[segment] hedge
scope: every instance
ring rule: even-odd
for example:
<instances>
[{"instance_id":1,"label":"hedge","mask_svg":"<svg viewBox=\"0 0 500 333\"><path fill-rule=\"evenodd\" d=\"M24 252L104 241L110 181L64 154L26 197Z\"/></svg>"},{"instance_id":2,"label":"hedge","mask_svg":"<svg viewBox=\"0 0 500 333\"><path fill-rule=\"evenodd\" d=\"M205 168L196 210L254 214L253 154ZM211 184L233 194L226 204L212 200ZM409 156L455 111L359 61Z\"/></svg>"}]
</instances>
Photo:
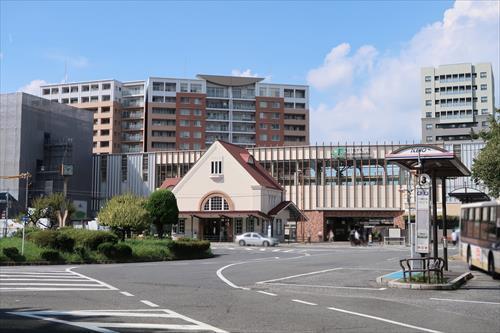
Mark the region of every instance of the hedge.
<instances>
[{"instance_id":1,"label":"hedge","mask_svg":"<svg viewBox=\"0 0 500 333\"><path fill-rule=\"evenodd\" d=\"M61 260L61 258L58 251L54 250L46 250L41 253L41 257L45 260L49 261L50 262L56 262Z\"/></svg>"},{"instance_id":2,"label":"hedge","mask_svg":"<svg viewBox=\"0 0 500 333\"><path fill-rule=\"evenodd\" d=\"M24 261L25 259L25 257L19 253L19 250L15 247L7 247L2 249L2 251L5 256L14 261Z\"/></svg>"},{"instance_id":3,"label":"hedge","mask_svg":"<svg viewBox=\"0 0 500 333\"><path fill-rule=\"evenodd\" d=\"M209 254L210 245L210 241L205 241L195 240L187 238L181 238L167 244L167 246L171 252L176 258L181 259L201 258Z\"/></svg>"}]
</instances>

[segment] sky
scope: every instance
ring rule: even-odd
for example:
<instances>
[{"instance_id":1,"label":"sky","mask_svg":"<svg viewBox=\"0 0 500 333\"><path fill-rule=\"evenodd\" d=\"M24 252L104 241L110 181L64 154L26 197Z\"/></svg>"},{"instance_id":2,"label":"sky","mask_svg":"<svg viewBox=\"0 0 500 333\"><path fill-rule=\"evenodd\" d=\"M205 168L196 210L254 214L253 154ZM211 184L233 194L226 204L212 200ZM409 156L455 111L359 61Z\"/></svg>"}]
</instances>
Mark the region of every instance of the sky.
<instances>
[{"instance_id":1,"label":"sky","mask_svg":"<svg viewBox=\"0 0 500 333\"><path fill-rule=\"evenodd\" d=\"M195 78L197 74L239 75L264 77L267 82L278 83L305 84L310 86L310 143L352 142L420 141L420 68L442 64L492 62L495 79L495 105L499 106L500 30L500 2L496 1L206 1L18 1L0 0L0 89L1 93L19 91L38 93L40 84L114 78L121 81L143 80L150 76Z\"/></svg>"}]
</instances>

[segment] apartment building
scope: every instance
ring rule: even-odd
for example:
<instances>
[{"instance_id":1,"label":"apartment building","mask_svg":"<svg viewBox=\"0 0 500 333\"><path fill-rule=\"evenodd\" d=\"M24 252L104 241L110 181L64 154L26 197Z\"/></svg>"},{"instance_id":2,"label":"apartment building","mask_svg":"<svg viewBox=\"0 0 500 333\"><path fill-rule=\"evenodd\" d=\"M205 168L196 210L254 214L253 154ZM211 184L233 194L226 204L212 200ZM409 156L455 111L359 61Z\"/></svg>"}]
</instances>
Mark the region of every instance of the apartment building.
<instances>
[{"instance_id":1,"label":"apartment building","mask_svg":"<svg viewBox=\"0 0 500 333\"><path fill-rule=\"evenodd\" d=\"M146 81L121 82L116 80L105 80L45 85L41 87L41 96L57 102L91 110L94 112L94 133L93 152L97 154L104 153L122 153L173 150L195 150L206 149L217 140L223 140L243 147L297 145L309 145L309 86L265 83L262 78L209 75L200 75L193 79L149 77Z\"/></svg>"},{"instance_id":2,"label":"apartment building","mask_svg":"<svg viewBox=\"0 0 500 333\"><path fill-rule=\"evenodd\" d=\"M436 68L431 67L421 68L421 95L422 143L429 143L443 142L448 143L459 143L471 139L471 131L478 132L488 127L488 117L495 116L494 99L494 83L492 67L490 63L483 63L475 64L465 63L461 64L442 65Z\"/></svg>"}]
</instances>

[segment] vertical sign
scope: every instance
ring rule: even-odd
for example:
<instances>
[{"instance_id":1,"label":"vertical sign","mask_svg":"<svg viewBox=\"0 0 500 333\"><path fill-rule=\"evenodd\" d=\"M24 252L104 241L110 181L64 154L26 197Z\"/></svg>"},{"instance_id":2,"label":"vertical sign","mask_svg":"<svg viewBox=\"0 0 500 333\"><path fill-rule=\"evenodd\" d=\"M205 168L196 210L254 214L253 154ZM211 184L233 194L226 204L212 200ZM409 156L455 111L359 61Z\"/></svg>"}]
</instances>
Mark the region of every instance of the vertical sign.
<instances>
[{"instance_id":1,"label":"vertical sign","mask_svg":"<svg viewBox=\"0 0 500 333\"><path fill-rule=\"evenodd\" d=\"M430 228L430 178L427 174L420 175L419 184L416 190L416 251L418 253L425 254L429 254Z\"/></svg>"}]
</instances>

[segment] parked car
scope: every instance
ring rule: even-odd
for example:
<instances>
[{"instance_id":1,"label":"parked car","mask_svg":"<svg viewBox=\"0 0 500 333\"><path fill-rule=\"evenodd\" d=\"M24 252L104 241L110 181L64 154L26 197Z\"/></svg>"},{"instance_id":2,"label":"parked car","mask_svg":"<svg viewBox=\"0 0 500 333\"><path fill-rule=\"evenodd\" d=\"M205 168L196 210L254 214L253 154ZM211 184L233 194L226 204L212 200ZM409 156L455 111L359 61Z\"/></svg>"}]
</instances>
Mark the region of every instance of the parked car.
<instances>
[{"instance_id":1,"label":"parked car","mask_svg":"<svg viewBox=\"0 0 500 333\"><path fill-rule=\"evenodd\" d=\"M268 237L266 235L258 233L253 232L249 232L239 235L237 235L235 241L237 243L241 246L251 245L268 246L275 246L279 244L279 242L276 238Z\"/></svg>"}]
</instances>

